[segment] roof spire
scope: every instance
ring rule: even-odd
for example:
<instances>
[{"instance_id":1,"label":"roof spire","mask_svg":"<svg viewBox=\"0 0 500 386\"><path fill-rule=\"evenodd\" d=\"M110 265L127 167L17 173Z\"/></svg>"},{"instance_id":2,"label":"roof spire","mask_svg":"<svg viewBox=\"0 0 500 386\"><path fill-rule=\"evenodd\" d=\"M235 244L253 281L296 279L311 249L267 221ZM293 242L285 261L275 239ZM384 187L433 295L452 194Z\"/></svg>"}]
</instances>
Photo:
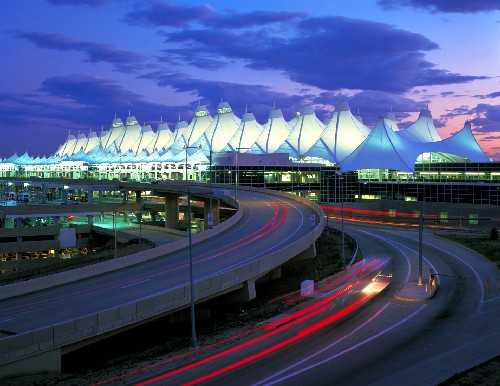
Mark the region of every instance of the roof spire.
<instances>
[{"instance_id":1,"label":"roof spire","mask_svg":"<svg viewBox=\"0 0 500 386\"><path fill-rule=\"evenodd\" d=\"M128 115L130 118L131 114L130 109L128 112Z\"/></svg>"},{"instance_id":2,"label":"roof spire","mask_svg":"<svg viewBox=\"0 0 500 386\"><path fill-rule=\"evenodd\" d=\"M246 103L245 108L245 113L247 113L248 112L247 105Z\"/></svg>"},{"instance_id":3,"label":"roof spire","mask_svg":"<svg viewBox=\"0 0 500 386\"><path fill-rule=\"evenodd\" d=\"M273 101L273 110L277 109L276 108L276 103L277 102Z\"/></svg>"}]
</instances>

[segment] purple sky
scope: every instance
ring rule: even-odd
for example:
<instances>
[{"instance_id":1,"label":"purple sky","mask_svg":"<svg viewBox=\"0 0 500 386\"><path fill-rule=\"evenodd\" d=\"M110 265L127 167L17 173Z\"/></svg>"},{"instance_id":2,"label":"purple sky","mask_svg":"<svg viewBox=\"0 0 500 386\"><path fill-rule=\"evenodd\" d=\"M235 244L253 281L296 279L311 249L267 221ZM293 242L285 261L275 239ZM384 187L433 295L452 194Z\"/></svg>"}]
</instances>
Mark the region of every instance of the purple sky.
<instances>
[{"instance_id":1,"label":"purple sky","mask_svg":"<svg viewBox=\"0 0 500 386\"><path fill-rule=\"evenodd\" d=\"M496 160L500 160L500 0L345 0L193 1L58 0L2 1L0 16L0 131L2 135L0 157L27 152L32 156L53 154L69 134L107 129L115 115L123 120L131 113L142 124L151 124L154 130L161 118L173 128L179 118L189 122L199 100L213 113L220 100L227 101L240 118L247 108L264 124L274 103L290 120L303 104L313 104L320 119L327 118L341 95L349 101L352 111L360 113L366 125L373 126L378 116L393 110L402 129L415 121L421 108L428 105L443 138L462 128L466 119L470 119L476 136L484 150Z\"/></svg>"}]
</instances>

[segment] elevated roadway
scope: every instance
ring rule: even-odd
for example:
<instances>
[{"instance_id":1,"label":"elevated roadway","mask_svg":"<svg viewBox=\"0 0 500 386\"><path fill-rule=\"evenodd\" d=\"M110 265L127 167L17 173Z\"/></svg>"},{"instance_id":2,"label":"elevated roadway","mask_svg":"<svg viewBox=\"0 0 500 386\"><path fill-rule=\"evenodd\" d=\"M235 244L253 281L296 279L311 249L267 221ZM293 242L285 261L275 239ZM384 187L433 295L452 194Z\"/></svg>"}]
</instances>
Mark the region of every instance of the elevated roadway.
<instances>
[{"instance_id":1,"label":"elevated roadway","mask_svg":"<svg viewBox=\"0 0 500 386\"><path fill-rule=\"evenodd\" d=\"M361 312L351 314L340 323L331 317L337 308L349 306L349 297L361 291L353 289L331 301L331 306L322 313L321 328L314 329L314 324L288 328L292 321L280 325L279 320L271 322L266 331L284 330L282 335L274 334L271 342L264 340L255 343L250 351L244 342L237 345L243 349L228 349L223 361L219 361L219 354L173 369L160 370L151 366L133 381L143 385L163 384L246 385L436 385L459 373L499 355L500 335L496 321L500 319L500 291L493 284L500 274L494 265L468 249L426 233L424 237L423 267L427 278L431 269L437 274L438 290L431 296L425 294L425 287L415 287L418 274L418 233L414 230L359 225L346 227L347 232L357 240L364 256L392 258L392 281L387 289L365 306ZM486 287L486 278L490 278L490 287ZM293 338L293 345L286 345Z\"/></svg>"},{"instance_id":2,"label":"elevated roadway","mask_svg":"<svg viewBox=\"0 0 500 386\"><path fill-rule=\"evenodd\" d=\"M186 308L190 304L189 249L188 239L176 242L113 261L48 277L2 287L0 305L0 374L43 370L60 371L61 355L65 353L137 324ZM200 302L222 294L232 292L243 301L255 298L255 280L267 275L280 275L280 265L301 253L315 255L314 242L321 233L324 225L323 212L318 206L305 199L285 193L239 188L237 202L229 197L239 209L231 219L211 229L193 236L192 248L195 301ZM157 186L158 190L170 190L169 186ZM194 191L201 188L197 185L189 188Z\"/></svg>"}]
</instances>

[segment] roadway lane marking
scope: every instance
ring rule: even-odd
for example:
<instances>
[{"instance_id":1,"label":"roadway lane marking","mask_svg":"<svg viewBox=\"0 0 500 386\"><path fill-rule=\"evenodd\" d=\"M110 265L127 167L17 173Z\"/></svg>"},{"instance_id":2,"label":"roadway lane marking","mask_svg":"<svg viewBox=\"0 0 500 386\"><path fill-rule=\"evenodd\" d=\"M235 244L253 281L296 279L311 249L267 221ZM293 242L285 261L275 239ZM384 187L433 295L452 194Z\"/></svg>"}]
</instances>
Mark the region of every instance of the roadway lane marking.
<instances>
[{"instance_id":1,"label":"roadway lane marking","mask_svg":"<svg viewBox=\"0 0 500 386\"><path fill-rule=\"evenodd\" d=\"M130 284L126 285L127 286L122 286L121 289L122 289L130 287L144 283L150 281L150 279L147 279L140 281Z\"/></svg>"},{"instance_id":2,"label":"roadway lane marking","mask_svg":"<svg viewBox=\"0 0 500 386\"><path fill-rule=\"evenodd\" d=\"M15 317L12 317L12 318L1 320L0 319L0 323L3 323L11 321L15 319Z\"/></svg>"},{"instance_id":3,"label":"roadway lane marking","mask_svg":"<svg viewBox=\"0 0 500 386\"><path fill-rule=\"evenodd\" d=\"M268 381L292 369L317 356L346 339L347 337L351 336L366 326L382 313L391 303L386 303L386 305L364 323L350 333L346 335L317 352L282 370L259 382L252 385L253 386L264 385L268 386L283 382L288 379L322 365L362 346L379 337L406 322L412 318L427 306L426 304L423 305L407 317L398 322L386 329L348 348L321 361L313 364L270 382Z\"/></svg>"}]
</instances>

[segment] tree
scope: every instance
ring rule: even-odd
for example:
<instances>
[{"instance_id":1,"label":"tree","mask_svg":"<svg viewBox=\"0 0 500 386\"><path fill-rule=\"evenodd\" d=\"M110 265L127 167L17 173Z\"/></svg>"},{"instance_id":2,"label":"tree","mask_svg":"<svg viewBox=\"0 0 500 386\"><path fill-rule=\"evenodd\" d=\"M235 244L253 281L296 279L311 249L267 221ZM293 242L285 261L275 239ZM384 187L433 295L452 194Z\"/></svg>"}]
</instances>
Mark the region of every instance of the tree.
<instances>
[{"instance_id":1,"label":"tree","mask_svg":"<svg viewBox=\"0 0 500 386\"><path fill-rule=\"evenodd\" d=\"M497 228L493 227L491 230L490 235L490 240L495 240L499 239L499 234Z\"/></svg>"}]
</instances>

